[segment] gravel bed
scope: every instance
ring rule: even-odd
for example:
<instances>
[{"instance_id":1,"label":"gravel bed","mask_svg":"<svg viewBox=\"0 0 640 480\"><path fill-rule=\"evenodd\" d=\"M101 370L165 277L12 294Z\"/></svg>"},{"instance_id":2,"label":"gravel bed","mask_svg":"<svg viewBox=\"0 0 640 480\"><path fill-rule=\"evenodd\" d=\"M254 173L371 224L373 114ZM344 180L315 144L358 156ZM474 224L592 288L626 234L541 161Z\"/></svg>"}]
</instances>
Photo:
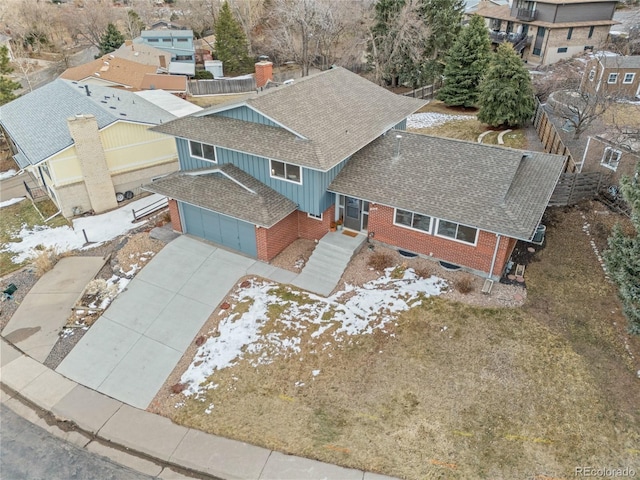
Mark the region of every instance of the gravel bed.
<instances>
[{"instance_id":1,"label":"gravel bed","mask_svg":"<svg viewBox=\"0 0 640 480\"><path fill-rule=\"evenodd\" d=\"M87 331L87 327L83 328L65 329L69 332L58 339L52 350L43 364L50 369L56 369L59 365L81 339Z\"/></svg>"}]
</instances>

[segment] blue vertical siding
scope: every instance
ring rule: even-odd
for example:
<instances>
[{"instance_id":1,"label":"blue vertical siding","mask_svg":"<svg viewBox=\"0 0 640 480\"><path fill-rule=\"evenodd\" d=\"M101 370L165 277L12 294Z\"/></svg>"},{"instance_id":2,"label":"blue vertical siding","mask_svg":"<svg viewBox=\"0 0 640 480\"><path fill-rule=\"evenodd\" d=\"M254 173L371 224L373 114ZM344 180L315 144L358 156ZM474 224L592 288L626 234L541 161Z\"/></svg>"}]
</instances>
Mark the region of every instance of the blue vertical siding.
<instances>
[{"instance_id":1,"label":"blue vertical siding","mask_svg":"<svg viewBox=\"0 0 640 480\"><path fill-rule=\"evenodd\" d=\"M405 131L406 129L407 120L405 118L404 120L394 126L395 131L396 130L400 130Z\"/></svg>"},{"instance_id":2,"label":"blue vertical siding","mask_svg":"<svg viewBox=\"0 0 640 480\"><path fill-rule=\"evenodd\" d=\"M260 124L282 128L280 126L257 112L246 106L239 106L231 109L215 113L214 115L216 115Z\"/></svg>"},{"instance_id":3,"label":"blue vertical siding","mask_svg":"<svg viewBox=\"0 0 640 480\"><path fill-rule=\"evenodd\" d=\"M208 162L203 160L191 157L190 154L189 141L181 138L176 138L176 142L179 159L179 170L191 170L203 168L213 168L217 165L212 162Z\"/></svg>"},{"instance_id":4,"label":"blue vertical siding","mask_svg":"<svg viewBox=\"0 0 640 480\"><path fill-rule=\"evenodd\" d=\"M270 162L268 158L216 147L217 158L220 165L231 163L297 204L300 210L317 215L321 214L334 203L334 194L326 191L329 185L345 165L350 158L347 158L327 172L322 172L305 168L302 168L302 185L276 178L270 177ZM177 138L176 141L179 158L180 170L190 170L202 168L215 168L216 164L191 157L188 143L186 139Z\"/></svg>"}]
</instances>

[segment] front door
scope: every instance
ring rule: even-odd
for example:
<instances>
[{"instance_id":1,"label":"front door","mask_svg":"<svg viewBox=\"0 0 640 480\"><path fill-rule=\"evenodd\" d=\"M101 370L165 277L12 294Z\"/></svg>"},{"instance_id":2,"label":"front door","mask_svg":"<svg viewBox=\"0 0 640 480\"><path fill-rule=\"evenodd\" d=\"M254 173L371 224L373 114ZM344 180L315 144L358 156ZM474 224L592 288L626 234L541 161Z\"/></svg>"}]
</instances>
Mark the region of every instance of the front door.
<instances>
[{"instance_id":1,"label":"front door","mask_svg":"<svg viewBox=\"0 0 640 480\"><path fill-rule=\"evenodd\" d=\"M345 197L344 227L354 230L359 231L361 230L361 201L358 199L350 197Z\"/></svg>"}]
</instances>

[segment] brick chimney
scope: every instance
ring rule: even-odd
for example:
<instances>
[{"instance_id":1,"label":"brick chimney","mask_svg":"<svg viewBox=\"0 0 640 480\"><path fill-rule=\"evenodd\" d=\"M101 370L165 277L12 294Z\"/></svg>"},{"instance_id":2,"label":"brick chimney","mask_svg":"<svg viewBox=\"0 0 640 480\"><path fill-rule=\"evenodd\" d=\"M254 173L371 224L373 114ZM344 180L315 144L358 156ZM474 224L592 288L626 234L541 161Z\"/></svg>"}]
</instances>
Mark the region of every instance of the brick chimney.
<instances>
[{"instance_id":1,"label":"brick chimney","mask_svg":"<svg viewBox=\"0 0 640 480\"><path fill-rule=\"evenodd\" d=\"M273 81L273 63L269 61L260 61L255 64L255 70L256 88L260 88L266 85L269 80Z\"/></svg>"}]
</instances>

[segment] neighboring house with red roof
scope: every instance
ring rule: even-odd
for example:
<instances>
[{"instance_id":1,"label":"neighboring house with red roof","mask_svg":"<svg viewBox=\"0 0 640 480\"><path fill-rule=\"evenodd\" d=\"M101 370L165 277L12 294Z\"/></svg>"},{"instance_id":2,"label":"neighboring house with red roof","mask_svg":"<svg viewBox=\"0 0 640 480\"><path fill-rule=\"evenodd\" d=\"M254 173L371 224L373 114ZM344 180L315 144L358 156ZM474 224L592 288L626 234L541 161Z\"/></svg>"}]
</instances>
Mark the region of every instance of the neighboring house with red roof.
<instances>
[{"instance_id":1,"label":"neighboring house with red roof","mask_svg":"<svg viewBox=\"0 0 640 480\"><path fill-rule=\"evenodd\" d=\"M88 63L67 69L60 76L60 78L84 83L88 84L137 90L141 89L145 75L150 74L156 74L157 67L136 62L117 57L111 54L109 54Z\"/></svg>"},{"instance_id":2,"label":"neighboring house with red roof","mask_svg":"<svg viewBox=\"0 0 640 480\"><path fill-rule=\"evenodd\" d=\"M140 90L164 90L171 93L182 94L186 94L188 82L186 76L180 75L152 74L146 74L140 86Z\"/></svg>"},{"instance_id":3,"label":"neighboring house with red roof","mask_svg":"<svg viewBox=\"0 0 640 480\"><path fill-rule=\"evenodd\" d=\"M213 107L152 128L155 132L175 136L181 171L145 185L144 189L168 196L174 230L200 237L267 262L298 238L320 240L329 230L332 223L340 219L349 233L429 258L445 261L494 279L502 276L517 240L532 241L567 158L538 152L531 152L404 132L407 118L426 102L396 95L343 68L336 68L286 84L265 90L242 102Z\"/></svg>"}]
</instances>

